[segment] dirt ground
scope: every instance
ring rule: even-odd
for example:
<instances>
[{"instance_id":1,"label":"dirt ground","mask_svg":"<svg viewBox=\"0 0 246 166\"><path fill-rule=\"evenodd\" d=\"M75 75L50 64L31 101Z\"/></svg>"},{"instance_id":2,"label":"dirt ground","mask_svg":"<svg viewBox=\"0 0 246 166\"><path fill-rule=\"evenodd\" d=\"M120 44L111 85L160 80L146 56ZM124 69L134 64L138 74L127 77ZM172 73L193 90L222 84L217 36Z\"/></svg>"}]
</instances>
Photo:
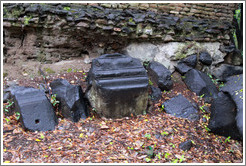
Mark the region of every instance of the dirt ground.
<instances>
[{"instance_id":1,"label":"dirt ground","mask_svg":"<svg viewBox=\"0 0 246 166\"><path fill-rule=\"evenodd\" d=\"M53 75L60 74L68 72L74 72L79 71L88 72L90 68L90 63L93 58L90 58L87 56L83 58L74 58L69 60L65 60L51 64L47 64L35 61L16 61L15 64L4 63L3 66L3 73L5 80L11 81L15 80L17 81L24 78L29 79L33 79L36 77L40 76L39 69L40 66L46 75Z\"/></svg>"}]
</instances>

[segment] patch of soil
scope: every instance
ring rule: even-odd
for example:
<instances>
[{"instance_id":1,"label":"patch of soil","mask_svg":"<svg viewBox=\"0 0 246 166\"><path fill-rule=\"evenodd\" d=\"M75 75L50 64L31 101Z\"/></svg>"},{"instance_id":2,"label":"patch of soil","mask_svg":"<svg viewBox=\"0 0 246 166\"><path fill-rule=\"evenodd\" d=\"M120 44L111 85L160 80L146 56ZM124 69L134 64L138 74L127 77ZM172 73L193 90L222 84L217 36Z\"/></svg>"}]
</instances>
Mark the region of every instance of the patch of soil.
<instances>
[{"instance_id":1,"label":"patch of soil","mask_svg":"<svg viewBox=\"0 0 246 166\"><path fill-rule=\"evenodd\" d=\"M15 64L8 63L4 63L3 66L3 71L5 79L6 80L10 81L15 80L17 81L24 78L28 80L29 79L33 80L35 77L40 76L39 69L40 68L43 70L46 75L54 75L61 74L67 72L74 72L79 71L88 72L90 68L90 63L93 58L92 57L84 56L86 57L78 58L72 58L69 60L62 60L62 61L51 64L46 64L36 61L15 61Z\"/></svg>"}]
</instances>

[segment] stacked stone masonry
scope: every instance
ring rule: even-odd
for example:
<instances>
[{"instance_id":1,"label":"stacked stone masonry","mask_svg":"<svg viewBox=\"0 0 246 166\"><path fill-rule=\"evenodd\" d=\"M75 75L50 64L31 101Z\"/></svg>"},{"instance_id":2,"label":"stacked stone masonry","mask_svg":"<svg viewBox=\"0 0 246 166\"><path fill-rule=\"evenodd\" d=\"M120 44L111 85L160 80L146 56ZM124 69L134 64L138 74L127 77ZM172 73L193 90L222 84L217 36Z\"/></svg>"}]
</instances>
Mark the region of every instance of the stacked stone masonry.
<instances>
[{"instance_id":1,"label":"stacked stone masonry","mask_svg":"<svg viewBox=\"0 0 246 166\"><path fill-rule=\"evenodd\" d=\"M178 41L179 42L189 41L204 42L218 42L228 44L231 38L233 12L239 4L233 3L139 3L77 3L73 4L69 3L43 3L35 4L27 3L23 4L19 3L7 3L3 5L4 48L4 57L6 58L16 54L21 55L28 59L32 58L44 61L54 60L54 57L58 59L81 56L83 53L93 51L93 48L98 47L105 50L101 53L111 53L107 50L114 50L114 52L124 47L133 41L149 41L158 43Z\"/></svg>"}]
</instances>

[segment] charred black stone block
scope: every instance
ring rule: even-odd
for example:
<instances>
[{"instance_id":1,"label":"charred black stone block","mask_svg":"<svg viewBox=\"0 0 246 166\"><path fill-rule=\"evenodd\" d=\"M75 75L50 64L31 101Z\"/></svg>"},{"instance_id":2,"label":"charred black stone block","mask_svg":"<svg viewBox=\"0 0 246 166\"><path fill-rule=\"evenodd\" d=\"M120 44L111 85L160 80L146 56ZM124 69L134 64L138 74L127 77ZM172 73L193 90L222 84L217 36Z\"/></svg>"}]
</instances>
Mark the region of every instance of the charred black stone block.
<instances>
[{"instance_id":1,"label":"charred black stone block","mask_svg":"<svg viewBox=\"0 0 246 166\"><path fill-rule=\"evenodd\" d=\"M28 87L20 87L18 91L17 88L13 95L14 102L16 111L20 112L20 120L23 127L31 131L43 131L54 130L58 122L53 108L50 102L43 91L34 88Z\"/></svg>"},{"instance_id":2,"label":"charred black stone block","mask_svg":"<svg viewBox=\"0 0 246 166\"><path fill-rule=\"evenodd\" d=\"M86 119L85 118L88 116L86 106L84 100L84 94L80 86L76 85L71 85L67 80L61 79L57 79L50 83L50 85L52 90L52 94L56 94L57 95L56 97L59 102L59 109L60 109L63 116L74 122L78 122L80 118Z\"/></svg>"},{"instance_id":3,"label":"charred black stone block","mask_svg":"<svg viewBox=\"0 0 246 166\"><path fill-rule=\"evenodd\" d=\"M218 91L216 87L211 80L206 74L195 69L190 69L185 75L184 81L187 86L191 91L195 92L198 96L204 95L205 98L210 98L208 97L216 98L218 93Z\"/></svg>"},{"instance_id":4,"label":"charred black stone block","mask_svg":"<svg viewBox=\"0 0 246 166\"><path fill-rule=\"evenodd\" d=\"M209 122L208 127L213 133L227 137L230 136L234 139L238 139L243 138L241 137L237 126L236 117L237 112L236 110L236 106L235 104L229 95L222 92L220 92L219 94L218 92L218 97L215 99L213 101L211 105L211 113Z\"/></svg>"},{"instance_id":5,"label":"charred black stone block","mask_svg":"<svg viewBox=\"0 0 246 166\"><path fill-rule=\"evenodd\" d=\"M113 54L106 54L101 56L97 58L92 61L92 65L88 75L88 86L87 90L86 95L91 104L96 110L99 114L108 118L120 118L122 117L140 114L147 108L148 96L148 77L146 71L139 60L128 56L117 53Z\"/></svg>"},{"instance_id":6,"label":"charred black stone block","mask_svg":"<svg viewBox=\"0 0 246 166\"><path fill-rule=\"evenodd\" d=\"M155 61L151 61L148 67L148 72L153 81L154 82L155 82L162 91L164 90L168 90L172 89L173 85L173 81L171 79L171 73L165 66L160 63Z\"/></svg>"}]
</instances>

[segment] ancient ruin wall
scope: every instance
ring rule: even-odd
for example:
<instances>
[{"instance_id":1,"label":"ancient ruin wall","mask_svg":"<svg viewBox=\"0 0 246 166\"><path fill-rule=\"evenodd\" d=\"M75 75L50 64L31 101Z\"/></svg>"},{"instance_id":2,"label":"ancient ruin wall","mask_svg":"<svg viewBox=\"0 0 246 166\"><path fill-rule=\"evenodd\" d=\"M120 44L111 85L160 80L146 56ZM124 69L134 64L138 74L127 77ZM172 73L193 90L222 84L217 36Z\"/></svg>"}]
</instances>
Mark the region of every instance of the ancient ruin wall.
<instances>
[{"instance_id":1,"label":"ancient ruin wall","mask_svg":"<svg viewBox=\"0 0 246 166\"><path fill-rule=\"evenodd\" d=\"M94 54L99 55L118 51L133 42L149 42L154 43L179 42L191 41L200 42L218 42L224 45L228 45L231 39L233 12L236 8L238 4L230 3L158 3L130 3L74 4L61 4L57 3L47 4L42 3L38 4L18 4L3 4L4 49L4 62L13 62L17 59L34 59L43 62L53 62L72 57L79 57L85 54Z\"/></svg>"}]
</instances>

